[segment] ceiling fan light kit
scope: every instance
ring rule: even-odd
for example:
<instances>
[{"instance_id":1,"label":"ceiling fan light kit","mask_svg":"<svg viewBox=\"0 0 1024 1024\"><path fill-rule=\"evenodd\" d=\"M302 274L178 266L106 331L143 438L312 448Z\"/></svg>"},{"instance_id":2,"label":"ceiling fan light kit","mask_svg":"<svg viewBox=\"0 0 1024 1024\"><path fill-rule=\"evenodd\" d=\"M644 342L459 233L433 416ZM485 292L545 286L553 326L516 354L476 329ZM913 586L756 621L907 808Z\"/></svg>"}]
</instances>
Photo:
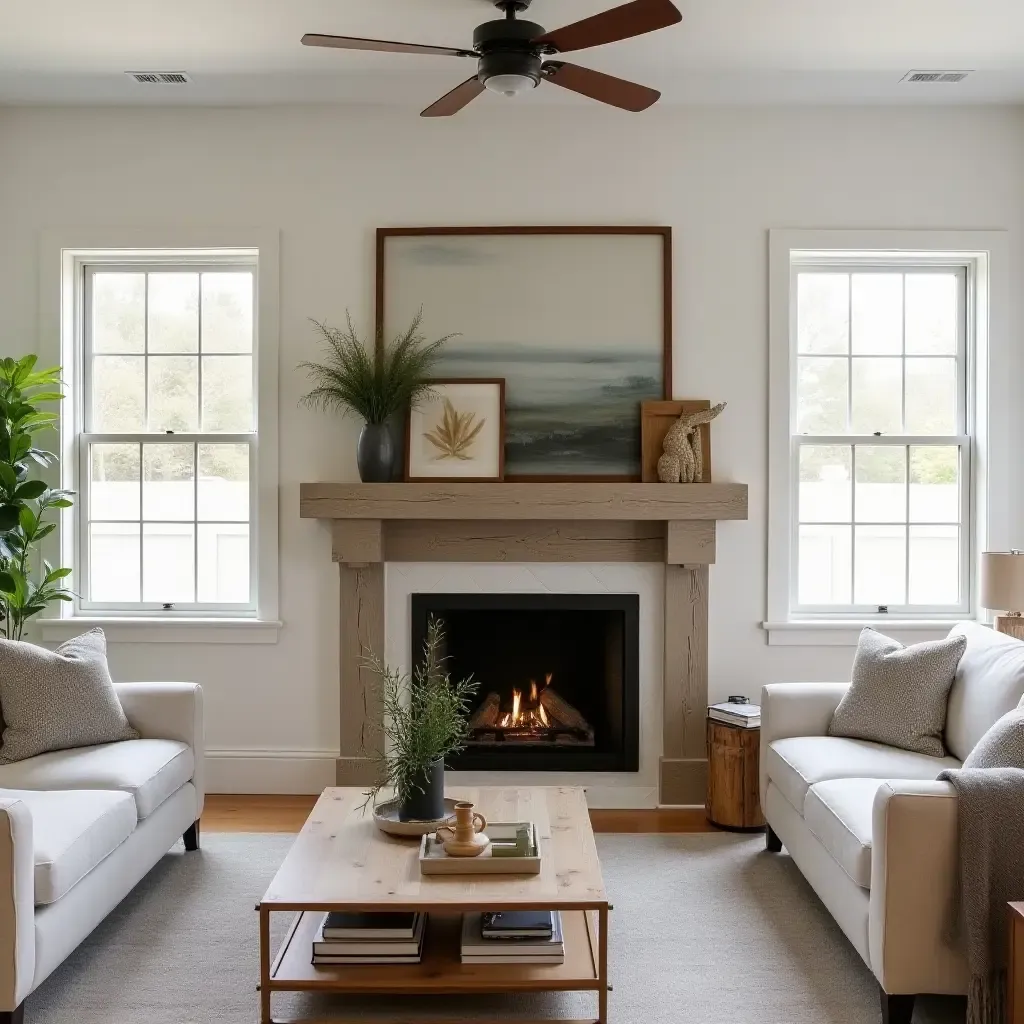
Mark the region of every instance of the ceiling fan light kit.
<instances>
[{"instance_id":1,"label":"ceiling fan light kit","mask_svg":"<svg viewBox=\"0 0 1024 1024\"><path fill-rule=\"evenodd\" d=\"M472 50L352 37L318 34L303 35L302 44L313 46L475 58L478 62L477 74L454 88L420 113L426 117L451 116L487 90L511 97L534 89L543 80L620 109L636 112L649 108L661 97L659 91L586 68L560 61L546 61L544 57L630 38L679 23L682 15L670 0L636 0L548 33L537 23L518 19L517 14L528 9L533 0L491 0L505 15L505 19L486 22L475 29Z\"/></svg>"}]
</instances>

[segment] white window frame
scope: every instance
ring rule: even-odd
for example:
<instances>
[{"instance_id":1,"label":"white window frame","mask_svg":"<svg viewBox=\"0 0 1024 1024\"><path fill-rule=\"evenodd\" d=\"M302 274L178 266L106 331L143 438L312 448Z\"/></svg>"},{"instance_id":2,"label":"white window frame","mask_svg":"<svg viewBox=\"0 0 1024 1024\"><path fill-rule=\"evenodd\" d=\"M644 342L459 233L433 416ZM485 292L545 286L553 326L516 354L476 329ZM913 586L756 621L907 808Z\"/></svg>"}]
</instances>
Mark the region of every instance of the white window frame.
<instances>
[{"instance_id":1,"label":"white window frame","mask_svg":"<svg viewBox=\"0 0 1024 1024\"><path fill-rule=\"evenodd\" d=\"M142 269L187 265L199 269L245 264L254 269L254 435L238 435L251 443L250 467L251 601L243 605L193 604L166 609L160 604L110 605L78 599L57 609L62 618L42 620L38 625L43 640L61 640L95 624L103 625L109 639L136 642L178 640L197 642L276 642L280 622L278 618L278 413L279 251L278 232L261 229L213 231L153 230L138 231L46 233L41 241L40 294L40 352L52 362L62 364L66 396L61 413L61 485L80 492L88 470L87 441L161 442L161 435L131 434L84 434L86 401L89 393L84 345L85 274L93 267ZM87 570L86 510L77 504L62 513L53 557L72 568L71 589ZM212 438L206 434L176 434L166 440L181 443ZM237 435L223 434L216 441L230 444Z\"/></svg>"},{"instance_id":2,"label":"white window frame","mask_svg":"<svg viewBox=\"0 0 1024 1024\"><path fill-rule=\"evenodd\" d=\"M820 231L772 230L769 249L769 434L767 619L763 624L770 644L827 646L855 644L860 628L871 623L908 642L945 635L953 621L977 616L977 552L1004 543L1009 531L1008 389L1006 240L1004 232L914 231ZM958 421L962 435L948 442L962 444L961 468L966 484L962 489L962 588L965 600L960 608L904 608L881 614L853 606L839 609L801 607L796 603L798 446L794 438L796 355L794 286L796 271L838 264L853 270L858 261L862 268L883 269L887 264L905 270L928 266L963 267L967 278L965 336L957 354L966 367L967 387ZM836 444L885 444L940 443L936 437L844 435L833 439Z\"/></svg>"}]
</instances>

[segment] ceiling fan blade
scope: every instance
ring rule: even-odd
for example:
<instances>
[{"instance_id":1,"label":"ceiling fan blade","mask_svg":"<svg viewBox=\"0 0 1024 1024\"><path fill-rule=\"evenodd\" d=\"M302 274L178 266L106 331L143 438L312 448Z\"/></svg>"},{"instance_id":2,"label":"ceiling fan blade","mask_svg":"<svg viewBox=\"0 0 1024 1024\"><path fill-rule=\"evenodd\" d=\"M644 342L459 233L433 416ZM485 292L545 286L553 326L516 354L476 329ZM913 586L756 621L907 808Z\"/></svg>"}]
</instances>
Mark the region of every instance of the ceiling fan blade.
<instances>
[{"instance_id":1,"label":"ceiling fan blade","mask_svg":"<svg viewBox=\"0 0 1024 1024\"><path fill-rule=\"evenodd\" d=\"M421 112L422 117L437 117L450 116L458 112L474 99L485 91L485 85L475 76L468 79L440 98Z\"/></svg>"},{"instance_id":2,"label":"ceiling fan blade","mask_svg":"<svg viewBox=\"0 0 1024 1024\"><path fill-rule=\"evenodd\" d=\"M553 46L558 52L575 51L641 35L676 24L682 19L682 15L670 0L632 0L634 1L545 34L532 41L537 44Z\"/></svg>"},{"instance_id":3,"label":"ceiling fan blade","mask_svg":"<svg viewBox=\"0 0 1024 1024\"><path fill-rule=\"evenodd\" d=\"M307 33L301 39L302 45L322 47L418 54L428 54L467 57L478 57L478 54L470 50L392 41L311 33Z\"/></svg>"},{"instance_id":4,"label":"ceiling fan blade","mask_svg":"<svg viewBox=\"0 0 1024 1024\"><path fill-rule=\"evenodd\" d=\"M601 102L632 112L639 112L653 105L662 96L659 91L587 68L562 62L551 61L543 65L544 77L547 81Z\"/></svg>"}]
</instances>

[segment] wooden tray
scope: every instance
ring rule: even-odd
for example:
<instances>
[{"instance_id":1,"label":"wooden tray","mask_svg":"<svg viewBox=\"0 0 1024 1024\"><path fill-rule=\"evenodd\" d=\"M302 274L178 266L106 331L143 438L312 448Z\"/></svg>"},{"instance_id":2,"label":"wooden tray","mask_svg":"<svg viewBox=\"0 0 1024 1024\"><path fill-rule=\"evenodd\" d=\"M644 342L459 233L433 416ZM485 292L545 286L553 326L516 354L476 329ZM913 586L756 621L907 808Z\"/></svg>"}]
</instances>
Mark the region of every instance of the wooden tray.
<instances>
[{"instance_id":1,"label":"wooden tray","mask_svg":"<svg viewBox=\"0 0 1024 1024\"><path fill-rule=\"evenodd\" d=\"M535 852L533 856L521 857L492 857L490 848L475 857L454 857L447 855L433 833L422 837L419 853L419 865L422 874L510 874L535 875L541 872L541 854L535 824L531 823L532 848ZM488 829L517 824L512 822L491 822Z\"/></svg>"}]
</instances>

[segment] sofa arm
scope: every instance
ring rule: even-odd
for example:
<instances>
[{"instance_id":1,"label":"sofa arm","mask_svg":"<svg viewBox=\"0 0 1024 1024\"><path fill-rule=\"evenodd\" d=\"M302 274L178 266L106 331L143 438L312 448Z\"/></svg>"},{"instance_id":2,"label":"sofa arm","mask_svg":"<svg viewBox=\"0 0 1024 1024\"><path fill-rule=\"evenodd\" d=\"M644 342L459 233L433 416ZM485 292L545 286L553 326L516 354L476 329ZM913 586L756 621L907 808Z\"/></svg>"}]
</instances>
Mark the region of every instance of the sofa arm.
<instances>
[{"instance_id":1,"label":"sofa arm","mask_svg":"<svg viewBox=\"0 0 1024 1024\"><path fill-rule=\"evenodd\" d=\"M875 796L872 813L872 852L869 927L870 964L879 983L890 994L938 993L961 994L967 992L968 974L963 954L946 940L954 912L959 860L957 795L948 781L883 781Z\"/></svg>"},{"instance_id":2,"label":"sofa arm","mask_svg":"<svg viewBox=\"0 0 1024 1024\"><path fill-rule=\"evenodd\" d=\"M849 687L850 683L775 683L763 685L761 694L760 765L760 796L763 808L766 797L767 777L765 750L768 744L778 739L801 736L826 736L832 716Z\"/></svg>"},{"instance_id":3,"label":"sofa arm","mask_svg":"<svg viewBox=\"0 0 1024 1024\"><path fill-rule=\"evenodd\" d=\"M205 750L202 688L198 684L185 682L115 683L116 691L129 722L139 733L142 738L175 740L186 743L193 748L195 766L192 780L197 792L197 815L202 809L204 801L204 764Z\"/></svg>"},{"instance_id":4,"label":"sofa arm","mask_svg":"<svg viewBox=\"0 0 1024 1024\"><path fill-rule=\"evenodd\" d=\"M32 990L35 968L34 929L34 861L32 819L27 805L17 798L0 796L0 1011L11 1012L19 1006Z\"/></svg>"}]
</instances>

